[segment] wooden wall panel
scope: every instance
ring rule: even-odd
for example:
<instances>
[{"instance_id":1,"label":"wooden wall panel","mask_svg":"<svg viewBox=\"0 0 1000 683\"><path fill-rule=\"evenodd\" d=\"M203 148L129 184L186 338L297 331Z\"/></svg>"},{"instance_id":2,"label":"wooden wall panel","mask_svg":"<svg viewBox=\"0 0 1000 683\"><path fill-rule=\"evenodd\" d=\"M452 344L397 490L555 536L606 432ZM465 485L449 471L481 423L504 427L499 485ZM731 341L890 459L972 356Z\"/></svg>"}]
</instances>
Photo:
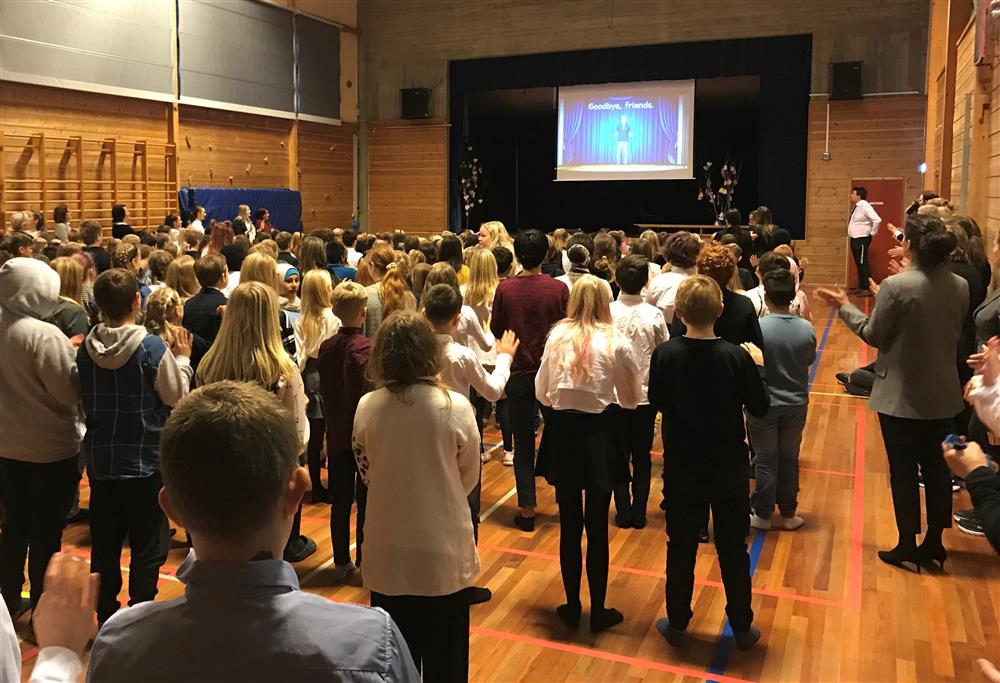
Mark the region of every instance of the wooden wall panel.
<instances>
[{"instance_id":1,"label":"wooden wall panel","mask_svg":"<svg viewBox=\"0 0 1000 683\"><path fill-rule=\"evenodd\" d=\"M354 165L354 137L357 129L352 126L330 126L300 121L298 139L299 188L302 196L303 210L303 222L307 230L319 227L346 227L350 225L354 210L353 199Z\"/></svg>"},{"instance_id":2,"label":"wooden wall panel","mask_svg":"<svg viewBox=\"0 0 1000 683\"><path fill-rule=\"evenodd\" d=\"M964 147L966 139L966 99L974 96L976 76L973 55L975 32L971 25L963 34L958 43L957 56L957 66L955 90L955 101L951 131L953 143L951 164L952 168L950 197L955 206L962 206L961 188L965 171L962 164Z\"/></svg>"},{"instance_id":3,"label":"wooden wall panel","mask_svg":"<svg viewBox=\"0 0 1000 683\"><path fill-rule=\"evenodd\" d=\"M168 150L166 120L169 105L157 102L4 82L0 88L0 131L3 135L2 173L5 181L2 185L3 222L7 222L12 212L20 210L42 210L49 222L53 206L62 203L68 204L74 226L79 220L99 220L108 230L111 224L110 208L116 201L128 205L131 223L139 227L158 225L168 211L176 211L176 196L166 155ZM44 164L46 182L43 196L39 163Z\"/></svg>"},{"instance_id":4,"label":"wooden wall panel","mask_svg":"<svg viewBox=\"0 0 1000 683\"><path fill-rule=\"evenodd\" d=\"M289 186L289 139L293 121L289 120L182 105L180 114L179 175L182 186L203 187L222 187L281 188Z\"/></svg>"},{"instance_id":5,"label":"wooden wall panel","mask_svg":"<svg viewBox=\"0 0 1000 683\"><path fill-rule=\"evenodd\" d=\"M367 164L368 230L376 232L398 228L416 232L437 232L447 227L447 163L448 127L441 120L419 124L400 122L386 122L381 125L370 124L368 131L367 152Z\"/></svg>"},{"instance_id":6,"label":"wooden wall panel","mask_svg":"<svg viewBox=\"0 0 1000 683\"><path fill-rule=\"evenodd\" d=\"M914 196L922 190L918 166L923 161L925 100L917 95L830 102L830 161L821 161L825 141L827 101L815 101L810 104L807 175L806 240L797 244L798 253L809 258L809 283L843 283L846 258L846 226L849 210L850 183L853 177L905 178L904 198Z\"/></svg>"},{"instance_id":7,"label":"wooden wall panel","mask_svg":"<svg viewBox=\"0 0 1000 683\"><path fill-rule=\"evenodd\" d=\"M1000 62L996 62L991 69L989 107L989 119L987 149L987 164L985 176L986 214L986 228L993 239L1000 233Z\"/></svg>"},{"instance_id":8,"label":"wooden wall panel","mask_svg":"<svg viewBox=\"0 0 1000 683\"><path fill-rule=\"evenodd\" d=\"M866 92L924 91L929 0L884 0L875 4L864 0L754 0L716 0L631 0L622 3L605 0L575 0L571 3L548 0L495 0L473 3L456 0L423 0L414 3L395 0L366 0L357 4L362 34L362 115L369 121L398 118L400 87L432 87L431 116L447 117L447 66L448 60L673 42L796 34L813 34L813 92L828 92L829 62L864 60L864 87Z\"/></svg>"}]
</instances>

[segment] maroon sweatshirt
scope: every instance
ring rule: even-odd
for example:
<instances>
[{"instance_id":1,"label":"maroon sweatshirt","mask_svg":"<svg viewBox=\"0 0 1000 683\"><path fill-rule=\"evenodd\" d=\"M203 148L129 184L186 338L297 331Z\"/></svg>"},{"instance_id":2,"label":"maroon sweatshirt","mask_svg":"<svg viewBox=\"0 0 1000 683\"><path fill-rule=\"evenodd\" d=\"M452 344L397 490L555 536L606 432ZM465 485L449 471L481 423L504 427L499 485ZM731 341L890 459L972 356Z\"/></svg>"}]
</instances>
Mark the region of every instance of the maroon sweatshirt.
<instances>
[{"instance_id":1,"label":"maroon sweatshirt","mask_svg":"<svg viewBox=\"0 0 1000 683\"><path fill-rule=\"evenodd\" d=\"M351 450L354 418L359 401L370 388L365 376L373 342L363 335L361 328L342 327L337 333L322 343L318 355L318 370L320 378L320 392L323 400L326 419L327 449Z\"/></svg>"},{"instance_id":2,"label":"maroon sweatshirt","mask_svg":"<svg viewBox=\"0 0 1000 683\"><path fill-rule=\"evenodd\" d=\"M520 341L520 345L514 357L511 370L511 376L538 371L547 335L554 324L566 316L569 291L565 284L545 274L513 276L501 282L496 289L492 310L491 331L498 339L507 330L513 330Z\"/></svg>"}]
</instances>

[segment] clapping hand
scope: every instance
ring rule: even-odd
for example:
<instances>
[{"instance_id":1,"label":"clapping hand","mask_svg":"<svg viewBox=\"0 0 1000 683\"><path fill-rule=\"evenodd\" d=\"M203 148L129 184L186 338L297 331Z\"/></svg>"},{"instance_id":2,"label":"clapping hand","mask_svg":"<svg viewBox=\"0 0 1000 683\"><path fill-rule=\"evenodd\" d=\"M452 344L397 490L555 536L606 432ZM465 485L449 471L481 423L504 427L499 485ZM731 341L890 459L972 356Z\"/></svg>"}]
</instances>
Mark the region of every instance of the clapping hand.
<instances>
[{"instance_id":1,"label":"clapping hand","mask_svg":"<svg viewBox=\"0 0 1000 683\"><path fill-rule=\"evenodd\" d=\"M977 661L987 681L994 683L1000 683L1000 673L991 662L985 659L978 659Z\"/></svg>"},{"instance_id":2,"label":"clapping hand","mask_svg":"<svg viewBox=\"0 0 1000 683\"><path fill-rule=\"evenodd\" d=\"M57 553L50 559L45 578L45 589L33 614L32 621L39 648L59 646L81 655L87 644L97 633L95 611L98 589L98 575L89 573L89 563L64 553Z\"/></svg>"},{"instance_id":3,"label":"clapping hand","mask_svg":"<svg viewBox=\"0 0 1000 683\"><path fill-rule=\"evenodd\" d=\"M193 338L192 334L186 329L178 326L175 330L175 336L171 351L175 357L185 357L190 358L192 352Z\"/></svg>"},{"instance_id":4,"label":"clapping hand","mask_svg":"<svg viewBox=\"0 0 1000 683\"><path fill-rule=\"evenodd\" d=\"M749 342L745 342L740 345L751 357L754 362L757 366L764 366L764 358L761 349L754 344Z\"/></svg>"},{"instance_id":5,"label":"clapping hand","mask_svg":"<svg viewBox=\"0 0 1000 683\"><path fill-rule=\"evenodd\" d=\"M512 330L507 330L496 343L495 349L498 355L501 354L507 354L513 357L519 347L520 343L515 334Z\"/></svg>"},{"instance_id":6,"label":"clapping hand","mask_svg":"<svg viewBox=\"0 0 1000 683\"><path fill-rule=\"evenodd\" d=\"M869 278L868 282L869 284L869 289L873 295L877 295L880 289L880 285L873 280L875 279Z\"/></svg>"},{"instance_id":7,"label":"clapping hand","mask_svg":"<svg viewBox=\"0 0 1000 683\"><path fill-rule=\"evenodd\" d=\"M841 307L849 303L847 294L842 287L836 287L834 288L820 288L816 290L816 294L822 299L832 306Z\"/></svg>"},{"instance_id":8,"label":"clapping hand","mask_svg":"<svg viewBox=\"0 0 1000 683\"><path fill-rule=\"evenodd\" d=\"M986 386L993 386L1000 377L1000 338L993 337L980 347L980 351L971 355L966 362L976 371L977 375L981 375L981 383Z\"/></svg>"}]
</instances>

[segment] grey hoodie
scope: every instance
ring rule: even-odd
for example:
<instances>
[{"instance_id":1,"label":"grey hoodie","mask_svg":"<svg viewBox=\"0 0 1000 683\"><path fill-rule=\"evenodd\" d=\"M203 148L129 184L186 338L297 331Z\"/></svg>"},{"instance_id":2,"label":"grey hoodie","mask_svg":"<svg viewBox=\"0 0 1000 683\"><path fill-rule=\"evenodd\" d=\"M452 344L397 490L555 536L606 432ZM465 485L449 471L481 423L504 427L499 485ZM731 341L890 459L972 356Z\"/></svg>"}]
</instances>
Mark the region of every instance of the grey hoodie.
<instances>
[{"instance_id":1,"label":"grey hoodie","mask_svg":"<svg viewBox=\"0 0 1000 683\"><path fill-rule=\"evenodd\" d=\"M132 358L141 343L149 333L145 327L133 324L116 327L110 327L105 324L98 324L87 336L84 344L87 352L97 366L107 370L117 370ZM189 392L193 371L188 358L184 356L174 356L168 347L161 358L154 382L154 389L161 401L168 406L173 406Z\"/></svg>"},{"instance_id":2,"label":"grey hoodie","mask_svg":"<svg viewBox=\"0 0 1000 683\"><path fill-rule=\"evenodd\" d=\"M74 350L68 339L55 325L42 321L53 313L59 301L60 280L55 271L43 262L30 258L13 258L0 267L0 457L34 463L49 463L77 456L81 440L78 425L79 384Z\"/></svg>"}]
</instances>

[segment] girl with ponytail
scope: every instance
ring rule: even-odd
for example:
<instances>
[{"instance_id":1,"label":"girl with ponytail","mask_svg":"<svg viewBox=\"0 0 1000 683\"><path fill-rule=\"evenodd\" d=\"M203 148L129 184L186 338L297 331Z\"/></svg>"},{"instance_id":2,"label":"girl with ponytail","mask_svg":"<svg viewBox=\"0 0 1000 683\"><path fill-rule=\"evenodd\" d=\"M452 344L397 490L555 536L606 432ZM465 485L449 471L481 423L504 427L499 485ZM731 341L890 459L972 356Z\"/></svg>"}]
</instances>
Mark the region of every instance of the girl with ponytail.
<instances>
[{"instance_id":1,"label":"girl with ponytail","mask_svg":"<svg viewBox=\"0 0 1000 683\"><path fill-rule=\"evenodd\" d=\"M402 252L396 253L389 244L382 242L373 247L366 256L368 274L374 284L368 286L368 310L365 322L365 335L371 338L375 337L383 319L397 311L416 309L416 300L406 280L407 257Z\"/></svg>"}]
</instances>

